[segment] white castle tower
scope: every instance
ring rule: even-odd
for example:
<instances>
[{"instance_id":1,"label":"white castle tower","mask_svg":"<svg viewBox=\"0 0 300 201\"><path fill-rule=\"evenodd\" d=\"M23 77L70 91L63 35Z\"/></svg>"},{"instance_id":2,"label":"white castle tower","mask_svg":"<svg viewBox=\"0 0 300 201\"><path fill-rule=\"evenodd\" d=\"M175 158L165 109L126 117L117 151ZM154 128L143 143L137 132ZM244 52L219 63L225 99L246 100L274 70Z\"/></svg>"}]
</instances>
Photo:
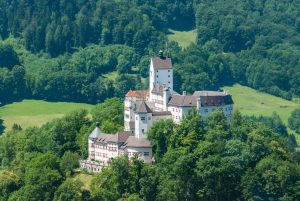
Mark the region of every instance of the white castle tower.
<instances>
[{"instance_id":1,"label":"white castle tower","mask_svg":"<svg viewBox=\"0 0 300 201\"><path fill-rule=\"evenodd\" d=\"M168 91L171 95L173 92L173 72L172 63L170 58L164 56L162 51L160 51L158 57L155 57L151 58L150 66L149 81L149 88L150 96L149 100L152 102L156 103L154 107L154 110L159 111L164 111L163 104L163 97L164 89L168 89Z\"/></svg>"}]
</instances>

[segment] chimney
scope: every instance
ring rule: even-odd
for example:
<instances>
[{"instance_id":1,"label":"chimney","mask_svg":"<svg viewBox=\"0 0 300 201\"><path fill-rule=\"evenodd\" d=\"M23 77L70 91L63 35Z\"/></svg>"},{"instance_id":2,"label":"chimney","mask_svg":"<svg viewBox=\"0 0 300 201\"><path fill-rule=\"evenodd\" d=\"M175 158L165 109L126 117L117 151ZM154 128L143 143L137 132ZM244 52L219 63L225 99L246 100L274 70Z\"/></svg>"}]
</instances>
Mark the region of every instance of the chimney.
<instances>
[{"instance_id":1,"label":"chimney","mask_svg":"<svg viewBox=\"0 0 300 201\"><path fill-rule=\"evenodd\" d=\"M163 93L163 111L167 111L167 105L169 98L169 89L168 88L164 88Z\"/></svg>"},{"instance_id":2,"label":"chimney","mask_svg":"<svg viewBox=\"0 0 300 201\"><path fill-rule=\"evenodd\" d=\"M185 96L186 96L186 91L183 91L182 95Z\"/></svg>"},{"instance_id":3,"label":"chimney","mask_svg":"<svg viewBox=\"0 0 300 201\"><path fill-rule=\"evenodd\" d=\"M200 113L201 105L201 98L200 95L197 99L197 109L198 113Z\"/></svg>"}]
</instances>

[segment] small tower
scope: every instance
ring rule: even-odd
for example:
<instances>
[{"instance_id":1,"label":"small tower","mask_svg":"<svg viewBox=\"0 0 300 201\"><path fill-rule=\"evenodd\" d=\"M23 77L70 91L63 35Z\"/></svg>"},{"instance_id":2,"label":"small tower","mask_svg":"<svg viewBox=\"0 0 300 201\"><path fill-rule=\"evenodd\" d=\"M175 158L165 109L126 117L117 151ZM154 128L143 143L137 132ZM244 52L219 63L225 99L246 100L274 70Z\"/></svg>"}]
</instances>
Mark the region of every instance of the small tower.
<instances>
[{"instance_id":1,"label":"small tower","mask_svg":"<svg viewBox=\"0 0 300 201\"><path fill-rule=\"evenodd\" d=\"M91 133L88 138L88 144L89 160L94 160L95 158L95 142L97 139L101 134L102 133L99 127L100 125L100 123L98 122L96 122L96 126L94 130Z\"/></svg>"},{"instance_id":2,"label":"small tower","mask_svg":"<svg viewBox=\"0 0 300 201\"><path fill-rule=\"evenodd\" d=\"M135 137L138 138L147 138L146 133L148 129L152 124L152 112L148 105L143 101L140 105L136 112L135 117Z\"/></svg>"}]
</instances>

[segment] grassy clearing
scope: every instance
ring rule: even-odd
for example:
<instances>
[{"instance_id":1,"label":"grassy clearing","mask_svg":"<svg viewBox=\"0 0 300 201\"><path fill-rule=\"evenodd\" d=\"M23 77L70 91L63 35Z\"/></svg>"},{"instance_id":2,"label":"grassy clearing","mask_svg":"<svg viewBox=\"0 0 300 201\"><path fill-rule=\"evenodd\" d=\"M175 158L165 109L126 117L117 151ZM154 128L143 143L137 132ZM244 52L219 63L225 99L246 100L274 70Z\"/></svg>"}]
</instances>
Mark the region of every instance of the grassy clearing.
<instances>
[{"instance_id":1,"label":"grassy clearing","mask_svg":"<svg viewBox=\"0 0 300 201\"><path fill-rule=\"evenodd\" d=\"M75 177L74 175L73 179L77 179L83 183L84 184L83 188L87 190L90 190L90 186L93 178L94 178L94 175L85 173L77 173L79 174L75 174Z\"/></svg>"},{"instance_id":2,"label":"grassy clearing","mask_svg":"<svg viewBox=\"0 0 300 201\"><path fill-rule=\"evenodd\" d=\"M102 76L110 80L115 81L118 75L118 72L116 71L112 71L112 72L105 74Z\"/></svg>"},{"instance_id":3,"label":"grassy clearing","mask_svg":"<svg viewBox=\"0 0 300 201\"><path fill-rule=\"evenodd\" d=\"M168 39L171 41L175 41L183 48L184 48L188 47L191 43L195 43L196 41L197 32L196 29L188 31L178 31L171 29L169 29L170 34L168 34Z\"/></svg>"},{"instance_id":4,"label":"grassy clearing","mask_svg":"<svg viewBox=\"0 0 300 201\"><path fill-rule=\"evenodd\" d=\"M21 102L17 102L0 107L0 116L4 121L4 125L8 131L12 126L15 123L19 124L23 128L34 126L40 126L49 121L55 118L58 118L72 111L79 109L85 109L89 110L94 106L92 105L79 103L57 102L50 102L39 100L24 100Z\"/></svg>"},{"instance_id":5,"label":"grassy clearing","mask_svg":"<svg viewBox=\"0 0 300 201\"><path fill-rule=\"evenodd\" d=\"M300 107L299 100L290 101L277 97L271 95L266 93L259 92L255 90L248 87L242 86L237 84L231 87L224 87L224 89L228 90L230 94L232 94L233 99L235 104L235 108L240 110L241 113L247 115L252 115L257 116L262 115L267 116L271 116L273 112L276 112L287 126L288 118L293 110ZM300 145L300 135L295 134L295 136L299 145ZM289 128L288 130L291 134L292 131Z\"/></svg>"},{"instance_id":6,"label":"grassy clearing","mask_svg":"<svg viewBox=\"0 0 300 201\"><path fill-rule=\"evenodd\" d=\"M277 112L284 122L287 123L289 117L291 112L299 106L299 104L295 102L285 100L281 98L270 95L270 94L259 92L255 90L248 87L242 86L237 84L231 87L224 87L224 89L229 90L230 94L232 94L235 104L235 108L239 109L242 114L249 115L253 115L257 116L262 115L267 116L271 116L273 112Z\"/></svg>"}]
</instances>

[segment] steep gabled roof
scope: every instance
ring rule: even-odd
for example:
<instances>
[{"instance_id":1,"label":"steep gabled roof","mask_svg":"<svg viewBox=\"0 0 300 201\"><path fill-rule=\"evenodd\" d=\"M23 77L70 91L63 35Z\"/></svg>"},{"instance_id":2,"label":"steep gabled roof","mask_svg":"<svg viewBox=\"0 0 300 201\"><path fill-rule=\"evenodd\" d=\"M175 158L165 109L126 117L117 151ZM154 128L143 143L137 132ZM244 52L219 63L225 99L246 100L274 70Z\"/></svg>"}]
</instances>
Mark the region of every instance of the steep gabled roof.
<instances>
[{"instance_id":1,"label":"steep gabled roof","mask_svg":"<svg viewBox=\"0 0 300 201\"><path fill-rule=\"evenodd\" d=\"M162 57L154 57L152 58L151 59L153 64L153 68L156 69L172 69L172 62L170 58L166 57L160 58Z\"/></svg>"},{"instance_id":2,"label":"steep gabled roof","mask_svg":"<svg viewBox=\"0 0 300 201\"><path fill-rule=\"evenodd\" d=\"M136 111L136 113L152 113L152 111L147 104L143 101L140 105Z\"/></svg>"},{"instance_id":3,"label":"steep gabled roof","mask_svg":"<svg viewBox=\"0 0 300 201\"><path fill-rule=\"evenodd\" d=\"M89 136L89 138L95 139L99 137L102 133L99 127L96 127L91 133Z\"/></svg>"}]
</instances>

